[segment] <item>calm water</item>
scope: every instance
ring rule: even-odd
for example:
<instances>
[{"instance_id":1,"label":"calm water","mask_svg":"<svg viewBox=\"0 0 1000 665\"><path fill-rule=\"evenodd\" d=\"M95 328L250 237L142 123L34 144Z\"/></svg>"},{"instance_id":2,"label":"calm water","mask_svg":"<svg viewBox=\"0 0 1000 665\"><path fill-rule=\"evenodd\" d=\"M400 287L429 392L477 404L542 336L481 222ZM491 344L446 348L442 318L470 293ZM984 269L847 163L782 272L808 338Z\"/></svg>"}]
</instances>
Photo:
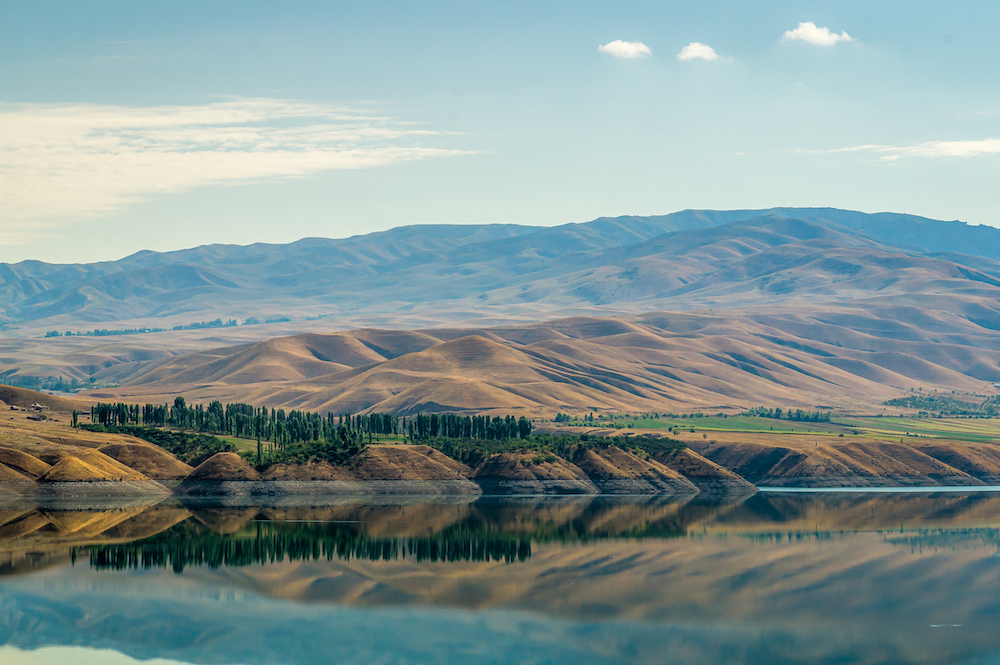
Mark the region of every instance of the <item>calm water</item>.
<instances>
[{"instance_id":1,"label":"calm water","mask_svg":"<svg viewBox=\"0 0 1000 665\"><path fill-rule=\"evenodd\" d=\"M0 504L0 664L173 662L225 664L406 663L1000 663L1000 496L993 494L762 494L736 501L575 498L398 504L344 503L322 507L115 503L102 506Z\"/></svg>"}]
</instances>

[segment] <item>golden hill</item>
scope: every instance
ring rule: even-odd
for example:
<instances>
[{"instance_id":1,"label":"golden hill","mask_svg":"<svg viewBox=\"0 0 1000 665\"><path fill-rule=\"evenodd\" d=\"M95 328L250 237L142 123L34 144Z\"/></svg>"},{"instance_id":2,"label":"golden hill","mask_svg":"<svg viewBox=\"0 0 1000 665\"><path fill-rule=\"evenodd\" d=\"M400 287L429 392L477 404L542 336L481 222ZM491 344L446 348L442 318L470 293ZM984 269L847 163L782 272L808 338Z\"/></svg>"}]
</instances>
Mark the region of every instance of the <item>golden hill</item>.
<instances>
[{"instance_id":1,"label":"golden hill","mask_svg":"<svg viewBox=\"0 0 1000 665\"><path fill-rule=\"evenodd\" d=\"M84 448L65 449L43 455L43 460L53 465L38 478L39 482L47 483L58 482L130 481L141 481L150 480L145 475L125 465L98 451Z\"/></svg>"},{"instance_id":2,"label":"golden hill","mask_svg":"<svg viewBox=\"0 0 1000 665\"><path fill-rule=\"evenodd\" d=\"M37 403L55 411L70 412L75 409L83 411L87 408L84 403L76 400L59 397L42 392L0 384L0 403L21 408L29 407Z\"/></svg>"},{"instance_id":3,"label":"golden hill","mask_svg":"<svg viewBox=\"0 0 1000 665\"><path fill-rule=\"evenodd\" d=\"M164 363L117 388L90 391L88 399L165 402L179 394L196 403L215 399L336 413L372 410L407 414L432 411L554 413L558 411L684 411L708 409L740 409L764 403L796 407L870 408L912 389L977 392L1000 380L1000 308L976 298L928 298L923 307L871 302L851 305L802 305L699 312L660 312L618 318L580 317L517 326L413 331L371 330L300 335L188 355Z\"/></svg>"},{"instance_id":4,"label":"golden hill","mask_svg":"<svg viewBox=\"0 0 1000 665\"><path fill-rule=\"evenodd\" d=\"M150 444L117 442L119 443L109 443L99 448L99 452L130 468L135 470L151 479L160 480L180 479L186 477L193 471L192 467L178 460L173 456L157 446Z\"/></svg>"}]
</instances>

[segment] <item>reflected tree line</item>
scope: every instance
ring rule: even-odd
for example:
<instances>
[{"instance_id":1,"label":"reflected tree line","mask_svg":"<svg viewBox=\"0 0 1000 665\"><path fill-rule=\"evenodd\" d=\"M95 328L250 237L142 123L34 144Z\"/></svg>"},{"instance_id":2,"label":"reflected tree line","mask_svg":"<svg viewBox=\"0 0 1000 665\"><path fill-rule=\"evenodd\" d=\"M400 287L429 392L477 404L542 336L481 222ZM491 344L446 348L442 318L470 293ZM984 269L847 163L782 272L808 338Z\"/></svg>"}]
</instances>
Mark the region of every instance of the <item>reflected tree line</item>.
<instances>
[{"instance_id":1,"label":"reflected tree line","mask_svg":"<svg viewBox=\"0 0 1000 665\"><path fill-rule=\"evenodd\" d=\"M266 510L258 513L244 509L192 509L194 516L153 536L126 543L81 546L70 553L74 561L82 557L98 570L170 568L179 573L189 566L241 566L289 561L344 560L387 561L407 559L419 562L524 562L531 558L533 545L549 543L587 543L611 539L667 539L702 536L701 526L711 524L759 544L830 540L852 531L883 533L890 544L918 549L937 548L1000 547L1000 529L976 527L919 528L924 521L947 523L961 516L1000 514L1000 498L988 494L919 496L775 495L758 494L748 498L675 502L662 498L625 498L554 499L538 502L479 502L459 510L443 505L439 513L428 507L403 520L398 506L364 507L357 514L342 510L328 516L332 520L349 518L356 521L301 522L273 520ZM427 535L415 536L390 532L394 523L408 530L425 524L445 524ZM225 534L205 525L228 523ZM845 515L864 515L857 524ZM232 519L238 516L240 526L232 530ZM822 530L814 528L819 522L828 526Z\"/></svg>"},{"instance_id":2,"label":"reflected tree line","mask_svg":"<svg viewBox=\"0 0 1000 665\"><path fill-rule=\"evenodd\" d=\"M352 560L384 561L410 559L420 562L524 562L531 557L533 542L583 543L607 539L653 538L660 539L683 537L687 532L687 519L668 507L672 502L653 499L638 508L636 513L608 523L608 511L616 509L617 502L592 501L560 520L535 513L526 506L497 506L475 510L461 520L425 537L369 535L364 524L336 522L306 523L262 520L250 522L232 533L218 533L192 518L154 536L128 543L93 545L73 550L72 557L89 556L90 565L98 569L129 569L170 568L179 573L189 566L241 566L289 561L332 560Z\"/></svg>"},{"instance_id":3,"label":"reflected tree line","mask_svg":"<svg viewBox=\"0 0 1000 665\"><path fill-rule=\"evenodd\" d=\"M472 531L460 525L430 537L373 537L360 532L351 526L333 523L316 525L291 524L282 522L259 522L234 534L219 534L189 520L153 537L124 544L90 546L82 549L88 556L91 566L99 570L170 568L180 574L187 566L206 566L210 568L276 563L285 561L348 560L388 561L402 559L412 559L418 562L522 562L531 557L531 541L529 537ZM73 550L72 555L74 562L79 556L80 550Z\"/></svg>"}]
</instances>

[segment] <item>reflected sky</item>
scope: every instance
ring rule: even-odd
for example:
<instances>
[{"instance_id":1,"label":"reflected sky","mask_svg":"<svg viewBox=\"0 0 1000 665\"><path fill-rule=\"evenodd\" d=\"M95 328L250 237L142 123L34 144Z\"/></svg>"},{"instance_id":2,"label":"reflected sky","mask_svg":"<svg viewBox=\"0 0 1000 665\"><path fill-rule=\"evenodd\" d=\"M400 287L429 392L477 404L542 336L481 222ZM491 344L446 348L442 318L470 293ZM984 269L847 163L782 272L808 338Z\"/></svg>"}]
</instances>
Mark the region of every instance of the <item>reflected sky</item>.
<instances>
[{"instance_id":1,"label":"reflected sky","mask_svg":"<svg viewBox=\"0 0 1000 665\"><path fill-rule=\"evenodd\" d=\"M992 662L1000 652L1000 497L984 495L760 495L732 501L574 498L439 504L232 507L167 504L108 507L101 511L17 505L0 513L0 662L43 664L157 658L188 663L312 663L317 662L446 663L461 658L484 663L941 663ZM488 556L490 543L526 543L524 556ZM123 565L106 565L115 552L131 554ZM449 556L416 556L433 544ZM84 649L70 655L53 647ZM101 649L128 657L112 660Z\"/></svg>"}]
</instances>

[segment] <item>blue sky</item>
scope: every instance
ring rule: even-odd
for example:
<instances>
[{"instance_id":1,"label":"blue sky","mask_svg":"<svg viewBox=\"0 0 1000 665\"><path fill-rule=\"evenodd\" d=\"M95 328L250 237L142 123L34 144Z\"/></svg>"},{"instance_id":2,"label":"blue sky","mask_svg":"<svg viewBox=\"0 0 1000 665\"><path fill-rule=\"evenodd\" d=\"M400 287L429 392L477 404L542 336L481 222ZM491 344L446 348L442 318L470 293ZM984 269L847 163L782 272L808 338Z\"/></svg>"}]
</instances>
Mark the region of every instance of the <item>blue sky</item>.
<instances>
[{"instance_id":1,"label":"blue sky","mask_svg":"<svg viewBox=\"0 0 1000 665\"><path fill-rule=\"evenodd\" d=\"M984 2L668 2L614 3L44 2L0 3L0 260L87 261L118 258L140 249L168 250L214 242L285 242L308 236L340 237L415 223L516 223L550 225L620 214L661 214L685 208L735 208L798 205L898 211L1000 226L1000 44L1000 4Z\"/></svg>"}]
</instances>

